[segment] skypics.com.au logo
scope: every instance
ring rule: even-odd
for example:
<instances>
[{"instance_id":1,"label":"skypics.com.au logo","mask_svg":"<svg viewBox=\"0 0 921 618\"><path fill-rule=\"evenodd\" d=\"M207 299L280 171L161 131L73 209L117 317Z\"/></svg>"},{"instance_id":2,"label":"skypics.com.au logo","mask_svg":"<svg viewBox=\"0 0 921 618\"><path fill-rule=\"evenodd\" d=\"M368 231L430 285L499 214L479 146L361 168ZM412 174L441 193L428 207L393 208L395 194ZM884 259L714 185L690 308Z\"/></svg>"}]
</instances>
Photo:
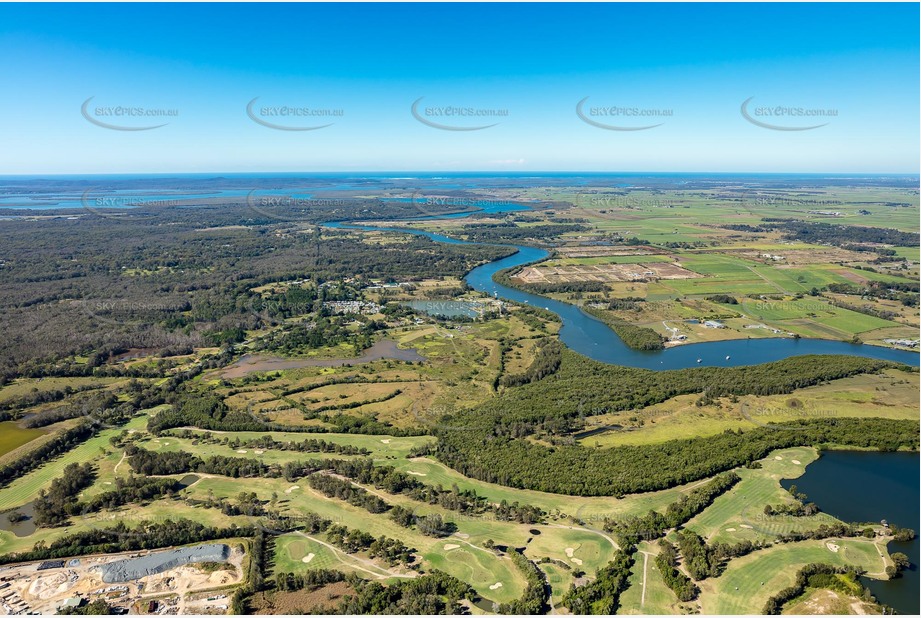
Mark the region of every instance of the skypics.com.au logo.
<instances>
[{"instance_id":1,"label":"skypics.com.au logo","mask_svg":"<svg viewBox=\"0 0 921 618\"><path fill-rule=\"evenodd\" d=\"M419 122L427 126L444 131L462 132L479 131L497 126L501 122L495 122L488 124L481 124L483 119L504 118L509 117L509 110L504 108L481 108L466 106L449 105L439 106L422 106L421 103L425 97L421 97L414 101L411 107L411 115ZM476 121L478 124L466 124L467 121Z\"/></svg>"},{"instance_id":2,"label":"skypics.com.au logo","mask_svg":"<svg viewBox=\"0 0 921 618\"><path fill-rule=\"evenodd\" d=\"M255 97L246 105L246 114L252 121L264 127L280 131L298 132L315 131L333 126L336 122L329 122L322 124L308 124L306 120L337 118L342 118L346 112L340 108L316 108L302 105L258 106L256 104L260 97Z\"/></svg>"},{"instance_id":3,"label":"skypics.com.au logo","mask_svg":"<svg viewBox=\"0 0 921 618\"><path fill-rule=\"evenodd\" d=\"M839 113L837 109L825 108L811 108L800 106L779 105L759 106L751 106L752 101L756 97L752 96L745 100L741 105L740 111L745 120L758 127L776 131L792 132L813 130L826 126L829 122L819 124L801 125L801 121L814 121L814 119L837 118Z\"/></svg>"},{"instance_id":4,"label":"skypics.com.au logo","mask_svg":"<svg viewBox=\"0 0 921 618\"><path fill-rule=\"evenodd\" d=\"M652 124L632 124L638 121L648 123L649 119L668 119L674 116L674 110L667 108L646 108L634 106L587 106L586 104L590 97L585 97L576 104L576 114L584 122L597 128L612 131L631 132L648 130L664 125L665 121Z\"/></svg>"},{"instance_id":5,"label":"skypics.com.au logo","mask_svg":"<svg viewBox=\"0 0 921 618\"><path fill-rule=\"evenodd\" d=\"M160 128L170 124L166 122L158 124L149 124L151 118L175 118L179 116L179 109L152 108L134 105L90 106L95 96L85 100L81 106L81 114L87 121L96 126L110 130L129 132L147 131Z\"/></svg>"}]
</instances>

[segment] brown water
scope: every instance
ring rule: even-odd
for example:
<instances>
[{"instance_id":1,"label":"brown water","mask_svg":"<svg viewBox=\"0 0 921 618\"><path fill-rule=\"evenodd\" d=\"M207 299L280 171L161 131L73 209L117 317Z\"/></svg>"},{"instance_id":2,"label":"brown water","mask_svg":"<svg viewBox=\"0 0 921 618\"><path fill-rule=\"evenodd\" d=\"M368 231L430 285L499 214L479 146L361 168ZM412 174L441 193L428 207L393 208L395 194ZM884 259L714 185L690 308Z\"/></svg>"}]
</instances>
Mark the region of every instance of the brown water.
<instances>
[{"instance_id":1,"label":"brown water","mask_svg":"<svg viewBox=\"0 0 921 618\"><path fill-rule=\"evenodd\" d=\"M18 537L25 537L29 536L35 532L36 528L33 520L34 514L33 502L30 502L16 508L0 513L0 530L4 531L11 532ZM17 512L27 517L24 520L14 523L10 521L8 515Z\"/></svg>"},{"instance_id":2,"label":"brown water","mask_svg":"<svg viewBox=\"0 0 921 618\"><path fill-rule=\"evenodd\" d=\"M310 367L337 367L349 364L360 364L383 359L391 359L409 362L418 362L427 360L413 349L400 349L394 341L384 339L377 342L358 357L331 359L299 359L260 355L245 355L220 373L223 378L231 379L242 377L250 373L286 370Z\"/></svg>"}]
</instances>

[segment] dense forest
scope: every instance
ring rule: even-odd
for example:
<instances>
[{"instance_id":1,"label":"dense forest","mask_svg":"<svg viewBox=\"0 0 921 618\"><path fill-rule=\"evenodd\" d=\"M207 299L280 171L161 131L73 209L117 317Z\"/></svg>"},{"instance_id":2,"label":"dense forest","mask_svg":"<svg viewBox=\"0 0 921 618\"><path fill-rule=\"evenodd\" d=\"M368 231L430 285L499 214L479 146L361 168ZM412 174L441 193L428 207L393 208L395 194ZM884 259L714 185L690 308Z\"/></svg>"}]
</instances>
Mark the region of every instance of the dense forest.
<instances>
[{"instance_id":1,"label":"dense forest","mask_svg":"<svg viewBox=\"0 0 921 618\"><path fill-rule=\"evenodd\" d=\"M131 348L169 348L210 343L237 329L255 329L265 317L264 308L279 317L291 309L267 304L250 289L272 282L305 279L315 284L349 278L360 280L462 275L476 265L513 253L509 247L440 244L420 236L400 235L400 243L368 244L353 232L314 226L306 230L257 213L245 204L222 203L185 208L134 209L119 217L88 214L31 221L0 220L0 234L4 239L0 254L0 329L5 335L0 345L0 374L11 378L28 372L35 364L47 364L74 354L99 355L95 362ZM366 200L346 208L318 209L310 215L313 223L370 216L387 219L419 212L403 203Z\"/></svg>"},{"instance_id":2,"label":"dense forest","mask_svg":"<svg viewBox=\"0 0 921 618\"><path fill-rule=\"evenodd\" d=\"M599 318L615 332L628 347L639 350L655 350L664 349L665 338L651 328L634 325L625 320L608 313L586 305L584 311Z\"/></svg>"},{"instance_id":3,"label":"dense forest","mask_svg":"<svg viewBox=\"0 0 921 618\"><path fill-rule=\"evenodd\" d=\"M607 565L599 570L594 580L582 586L577 587L573 585L563 598L563 605L575 614L614 615L620 606L620 594L627 589L630 574L634 561L633 553L628 553L623 550L618 550L613 560Z\"/></svg>"},{"instance_id":4,"label":"dense forest","mask_svg":"<svg viewBox=\"0 0 921 618\"><path fill-rule=\"evenodd\" d=\"M603 364L565 350L560 370L544 379L505 391L501 396L473 409L456 412L442 421L433 455L466 476L510 486L573 495L618 495L656 490L704 478L765 456L770 450L798 445L842 444L887 450L918 446L918 422L881 419L830 418L800 420L771 427L756 427L746 431L729 431L710 437L675 440L661 444L620 447L616 449L591 449L563 443L548 447L521 439L540 431L554 437L581 429L587 416L640 408L686 393L701 393L708 398L789 393L798 388L862 373L874 372L890 367L910 368L884 361L849 356L795 357L762 365L715 368L696 368L657 372Z\"/></svg>"},{"instance_id":5,"label":"dense forest","mask_svg":"<svg viewBox=\"0 0 921 618\"><path fill-rule=\"evenodd\" d=\"M505 222L501 223L481 223L465 224L462 228L460 233L469 241L479 243L511 243L528 241L532 244L542 244L547 241L556 239L563 234L577 232L584 232L592 229L585 225L557 223L526 226L520 226L513 222Z\"/></svg>"}]
</instances>

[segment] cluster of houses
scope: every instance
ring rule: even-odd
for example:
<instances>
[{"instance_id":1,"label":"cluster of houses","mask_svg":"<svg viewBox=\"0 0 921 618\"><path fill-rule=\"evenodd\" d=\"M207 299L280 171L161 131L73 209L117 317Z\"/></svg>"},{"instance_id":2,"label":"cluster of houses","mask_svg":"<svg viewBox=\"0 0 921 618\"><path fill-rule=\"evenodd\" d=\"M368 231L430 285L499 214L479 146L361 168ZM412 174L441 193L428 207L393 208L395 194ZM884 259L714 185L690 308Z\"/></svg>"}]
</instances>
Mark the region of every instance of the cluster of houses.
<instances>
[{"instance_id":1,"label":"cluster of houses","mask_svg":"<svg viewBox=\"0 0 921 618\"><path fill-rule=\"evenodd\" d=\"M329 308L333 313L338 315L343 314L375 314L380 313L382 307L378 304L373 302L357 301L329 301L323 303L324 307Z\"/></svg>"},{"instance_id":2,"label":"cluster of houses","mask_svg":"<svg viewBox=\"0 0 921 618\"><path fill-rule=\"evenodd\" d=\"M919 347L921 344L921 340L897 339L884 339L884 342L893 345L902 347L915 348Z\"/></svg>"}]
</instances>

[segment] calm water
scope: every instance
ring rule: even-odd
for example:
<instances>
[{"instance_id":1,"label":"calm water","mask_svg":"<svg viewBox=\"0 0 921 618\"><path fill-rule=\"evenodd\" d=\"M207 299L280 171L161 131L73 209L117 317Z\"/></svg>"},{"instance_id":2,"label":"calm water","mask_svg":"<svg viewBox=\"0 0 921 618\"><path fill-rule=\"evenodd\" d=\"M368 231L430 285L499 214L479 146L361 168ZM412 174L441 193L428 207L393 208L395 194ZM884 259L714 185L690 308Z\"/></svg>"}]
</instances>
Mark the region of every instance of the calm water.
<instances>
[{"instance_id":1,"label":"calm water","mask_svg":"<svg viewBox=\"0 0 921 618\"><path fill-rule=\"evenodd\" d=\"M481 304L468 301L444 300L413 300L401 303L401 304L430 315L436 316L455 317L462 316L474 318L478 317Z\"/></svg>"},{"instance_id":2,"label":"calm water","mask_svg":"<svg viewBox=\"0 0 921 618\"><path fill-rule=\"evenodd\" d=\"M493 281L492 276L501 270L543 259L549 254L546 250L516 245L517 253L474 269L464 278L471 287L489 295L548 309L561 317L560 339L571 349L596 360L607 363L656 370L667 370L701 366L735 366L765 363L805 354L844 354L896 361L915 366L919 366L919 353L832 340L778 338L750 339L691 344L658 351L640 351L631 349L604 323L571 304L507 287ZM334 222L324 224L328 227L402 232L425 236L435 241L451 244L471 244L464 241L429 232L404 228L357 226Z\"/></svg>"},{"instance_id":3,"label":"calm water","mask_svg":"<svg viewBox=\"0 0 921 618\"><path fill-rule=\"evenodd\" d=\"M889 523L921 531L921 518L919 514L919 453L891 453L848 451L827 451L815 462L809 465L801 478L782 480L782 485L788 489L793 483L825 512L847 522L878 522L884 519ZM889 543L889 551L906 553L914 567L904 572L902 578L889 581L864 580L879 601L894 607L900 614L917 615L921 609L919 598L921 583L918 566L921 561L921 546L918 538L908 543Z\"/></svg>"}]
</instances>

